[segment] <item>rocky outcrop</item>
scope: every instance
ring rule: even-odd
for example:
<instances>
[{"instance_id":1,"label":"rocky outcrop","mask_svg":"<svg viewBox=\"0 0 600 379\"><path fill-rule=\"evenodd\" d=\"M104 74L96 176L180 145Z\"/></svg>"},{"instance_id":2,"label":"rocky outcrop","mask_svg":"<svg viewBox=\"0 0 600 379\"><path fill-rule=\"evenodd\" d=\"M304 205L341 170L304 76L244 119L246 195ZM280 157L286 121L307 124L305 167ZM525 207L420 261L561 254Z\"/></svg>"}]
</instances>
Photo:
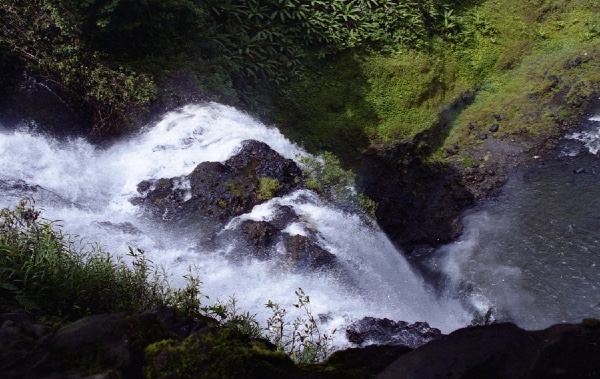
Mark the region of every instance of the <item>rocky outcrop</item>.
<instances>
[{"instance_id":1,"label":"rocky outcrop","mask_svg":"<svg viewBox=\"0 0 600 379\"><path fill-rule=\"evenodd\" d=\"M402 321L397 322L386 318L381 319L370 317L366 317L351 324L346 331L346 336L350 342L362 346L370 345L374 344L379 345L385 345L406 346L413 349L443 336L439 329L430 327L426 322L416 322L412 324Z\"/></svg>"},{"instance_id":2,"label":"rocky outcrop","mask_svg":"<svg viewBox=\"0 0 600 379\"><path fill-rule=\"evenodd\" d=\"M0 314L0 378L222 378L430 378L562 378L597 377L600 371L600 321L589 319L578 325L560 324L541 331L527 331L509 323L463 328L443 337L437 330L412 324L424 336L433 340L415 349L401 345L371 345L334 352L324 363L297 366L271 343L262 339L253 339L231 328L216 326L217 322L207 317L202 321L178 317L172 308L160 307L140 314L119 313L94 315L57 329L40 322L32 314L15 311ZM360 321L364 341L366 336L379 343L390 342L389 331L406 330L406 323L387 320L366 319ZM358 330L355 325L348 329Z\"/></svg>"},{"instance_id":3,"label":"rocky outcrop","mask_svg":"<svg viewBox=\"0 0 600 379\"><path fill-rule=\"evenodd\" d=\"M284 244L286 249L288 260L296 271L313 271L323 269L334 269L336 262L336 256L321 247L316 243L306 236L299 235L289 236L289 235L284 238Z\"/></svg>"},{"instance_id":4,"label":"rocky outcrop","mask_svg":"<svg viewBox=\"0 0 600 379\"><path fill-rule=\"evenodd\" d=\"M446 165L425 163L413 155L414 145L399 145L388 150L384 153L373 151L365 156L357 173L359 189L378 204L376 216L379 225L395 244L409 252L420 245L436 246L450 242L460 235L462 228L459 218L462 211L474 201L474 196L464 184L462 173Z\"/></svg>"},{"instance_id":5,"label":"rocky outcrop","mask_svg":"<svg viewBox=\"0 0 600 379\"><path fill-rule=\"evenodd\" d=\"M554 326L542 331L525 331L512 324L499 324L461 329L412 351L400 357L383 371L377 378L515 378L562 378L595 377L600 374L600 321L586 321L580 325L563 324Z\"/></svg>"},{"instance_id":6,"label":"rocky outcrop","mask_svg":"<svg viewBox=\"0 0 600 379\"><path fill-rule=\"evenodd\" d=\"M90 316L56 330L32 320L23 319L27 314L14 313L1 315L2 323L0 330L0 343L3 347L0 351L0 370L2 378L37 378L41 377L54 378L78 378L90 375L99 375L106 378L124 376L133 378L142 377L142 370L145 346L155 341L176 337L175 333L169 331L156 316L149 314L134 315L122 314L106 314Z\"/></svg>"},{"instance_id":7,"label":"rocky outcrop","mask_svg":"<svg viewBox=\"0 0 600 379\"><path fill-rule=\"evenodd\" d=\"M251 140L245 142L239 152L223 163L217 162L202 162L187 176L175 178L166 178L138 183L138 190L142 196L131 201L137 204L143 204L155 214L164 219L169 220L193 216L209 217L224 222L238 215L248 212L255 206L273 197L287 194L302 185L302 172L292 160L284 158L264 143Z\"/></svg>"}]
</instances>

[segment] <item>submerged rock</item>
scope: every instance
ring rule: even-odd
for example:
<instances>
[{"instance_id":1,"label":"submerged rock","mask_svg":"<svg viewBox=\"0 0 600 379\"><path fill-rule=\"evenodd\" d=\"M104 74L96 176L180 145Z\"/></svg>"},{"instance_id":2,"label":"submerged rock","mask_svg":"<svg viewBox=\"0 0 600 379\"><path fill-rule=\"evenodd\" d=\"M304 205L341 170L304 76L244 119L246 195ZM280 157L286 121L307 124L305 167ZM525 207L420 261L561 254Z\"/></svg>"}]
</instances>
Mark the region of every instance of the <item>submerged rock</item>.
<instances>
[{"instance_id":1,"label":"submerged rock","mask_svg":"<svg viewBox=\"0 0 600 379\"><path fill-rule=\"evenodd\" d=\"M336 264L336 256L321 247L306 236L298 235L287 236L284 241L287 254L286 255L294 268L298 270L304 270L333 269Z\"/></svg>"}]
</instances>

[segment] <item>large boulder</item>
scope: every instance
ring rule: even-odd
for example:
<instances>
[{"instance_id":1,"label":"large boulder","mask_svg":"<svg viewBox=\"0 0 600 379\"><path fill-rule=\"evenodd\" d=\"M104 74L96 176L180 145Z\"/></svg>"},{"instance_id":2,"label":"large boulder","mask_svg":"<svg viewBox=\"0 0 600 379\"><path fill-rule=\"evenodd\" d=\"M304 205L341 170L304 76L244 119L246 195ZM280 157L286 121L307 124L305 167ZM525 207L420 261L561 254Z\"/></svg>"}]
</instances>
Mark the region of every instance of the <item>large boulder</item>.
<instances>
[{"instance_id":1,"label":"large boulder","mask_svg":"<svg viewBox=\"0 0 600 379\"><path fill-rule=\"evenodd\" d=\"M177 334L173 333L153 314L134 315L119 313L94 315L74 322L55 331L42 324L24 320L13 320L5 321L0 329L0 340L2 344L0 355L0 377L5 378L81 378L91 376L102 378L118 377L141 378L145 347L154 342L168 338L177 338Z\"/></svg>"},{"instance_id":2,"label":"large boulder","mask_svg":"<svg viewBox=\"0 0 600 379\"><path fill-rule=\"evenodd\" d=\"M223 163L217 162L202 162L188 176L139 182L138 189L142 197L131 200L135 204L144 204L157 215L164 219L173 219L200 216L209 217L224 222L249 211L256 205L266 201L273 197L285 195L302 185L302 172L293 160L284 158L263 142L251 140L244 142L240 151Z\"/></svg>"},{"instance_id":3,"label":"large boulder","mask_svg":"<svg viewBox=\"0 0 600 379\"><path fill-rule=\"evenodd\" d=\"M465 328L424 345L400 357L383 371L377 378L513 378L562 378L597 377L600 372L600 321L584 323L580 325L563 324L554 326L542 331L526 331L512 324L507 323Z\"/></svg>"},{"instance_id":4,"label":"large boulder","mask_svg":"<svg viewBox=\"0 0 600 379\"><path fill-rule=\"evenodd\" d=\"M351 324L346 330L346 335L349 341L363 347L370 344L385 345L406 346L413 349L433 340L441 338L442 334L439 329L430 327L426 322L416 322L412 324L402 321L395 321L384 318L382 319L370 317L366 317Z\"/></svg>"}]
</instances>

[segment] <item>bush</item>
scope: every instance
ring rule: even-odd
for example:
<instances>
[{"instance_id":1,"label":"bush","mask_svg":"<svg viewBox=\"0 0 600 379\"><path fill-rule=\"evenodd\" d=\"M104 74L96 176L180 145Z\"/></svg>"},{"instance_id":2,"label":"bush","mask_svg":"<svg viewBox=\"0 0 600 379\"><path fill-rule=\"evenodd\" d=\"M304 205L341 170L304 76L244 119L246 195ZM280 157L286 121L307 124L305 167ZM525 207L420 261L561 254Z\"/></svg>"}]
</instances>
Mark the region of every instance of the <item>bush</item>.
<instances>
[{"instance_id":1,"label":"bush","mask_svg":"<svg viewBox=\"0 0 600 379\"><path fill-rule=\"evenodd\" d=\"M134 118L145 111L146 106L155 95L154 81L148 74L138 73L120 65L114 60L97 50L92 49L88 39L92 36L82 33L82 17L78 12L78 7L65 1L33 0L31 1L8 1L0 3L0 19L2 23L0 30L0 43L28 64L29 68L43 78L47 83L81 103L83 112L90 116L97 132L131 123Z\"/></svg>"},{"instance_id":2,"label":"bush","mask_svg":"<svg viewBox=\"0 0 600 379\"><path fill-rule=\"evenodd\" d=\"M131 268L119 257L115 257L92 245L88 250L77 249L70 235L63 234L58 224L40 218L40 212L35 209L30 201L24 200L12 210L7 208L0 210L0 293L3 298L12 300L25 309L36 310L43 314L69 320L92 314L123 311L140 312L161 305L172 306L184 313L191 313L199 308L199 280L191 275L186 277L188 284L187 288L175 290L171 287L164 270L154 265L144 255L142 250L130 248L129 253L132 259Z\"/></svg>"},{"instance_id":3,"label":"bush","mask_svg":"<svg viewBox=\"0 0 600 379\"><path fill-rule=\"evenodd\" d=\"M264 329L257 321L255 315L238 310L235 297L231 297L227 303L219 301L212 306L202 307L200 288L201 283L191 268L185 277L187 284L183 289L173 289L164 270L147 259L142 250L129 248L130 265L94 246L89 250L77 250L70 236L62 233L60 228L56 223L40 218L40 211L36 210L30 200L23 200L13 209L5 208L0 211L0 297L44 317L58 317L58 323L73 321L92 314L122 312L138 313L162 305L173 307L182 316L205 320L207 315L222 327L236 330L253 339L267 338L298 363L311 363L325 359L332 349L332 335L321 332L310 308L310 298L300 289L296 292L299 301L294 306L302 311L303 315L290 322L284 317L288 312L270 301L265 305L274 312Z\"/></svg>"},{"instance_id":4,"label":"bush","mask_svg":"<svg viewBox=\"0 0 600 379\"><path fill-rule=\"evenodd\" d=\"M384 0L345 0L341 1L305 0L229 0L172 0L168 1L148 0L143 2L112 0L7 0L0 3L0 45L28 64L30 69L64 92L72 95L85 105L83 111L92 116L95 130L102 132L129 124L143 112L156 95L155 84L174 70L189 69L200 79L199 91L223 92L225 87L252 91L252 83L267 82L279 84L306 71L308 64L346 50L361 49L388 52L403 48L420 49L427 47L434 36L446 40L462 39L463 20L455 12L457 1L426 0L419 2Z\"/></svg>"},{"instance_id":5,"label":"bush","mask_svg":"<svg viewBox=\"0 0 600 379\"><path fill-rule=\"evenodd\" d=\"M378 204L363 194L357 194L354 188L355 180L354 172L342 169L340 160L331 153L325 151L320 158L308 157L301 157L300 162L303 167L303 173L307 188L322 194L327 199L343 209L361 212L375 218L375 212Z\"/></svg>"}]
</instances>

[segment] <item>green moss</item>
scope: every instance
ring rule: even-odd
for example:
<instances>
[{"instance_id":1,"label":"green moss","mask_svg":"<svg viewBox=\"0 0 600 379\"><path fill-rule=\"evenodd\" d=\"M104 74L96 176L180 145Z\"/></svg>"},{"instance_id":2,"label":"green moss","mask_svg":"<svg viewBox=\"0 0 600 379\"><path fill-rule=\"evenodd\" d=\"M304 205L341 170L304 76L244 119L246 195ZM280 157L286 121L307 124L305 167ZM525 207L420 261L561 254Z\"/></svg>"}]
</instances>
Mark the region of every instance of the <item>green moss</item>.
<instances>
[{"instance_id":1,"label":"green moss","mask_svg":"<svg viewBox=\"0 0 600 379\"><path fill-rule=\"evenodd\" d=\"M146 374L148 378L252 378L283 377L290 376L298 370L289 358L283 353L275 350L274 346L262 340L252 340L237 331L227 328L216 329L208 328L190 336L182 342L170 340L158 342L147 347L146 352Z\"/></svg>"},{"instance_id":2,"label":"green moss","mask_svg":"<svg viewBox=\"0 0 600 379\"><path fill-rule=\"evenodd\" d=\"M323 187L316 179L312 178L308 178L307 180L306 178L305 184L308 189L314 191L318 193L322 193L323 191Z\"/></svg>"},{"instance_id":3,"label":"green moss","mask_svg":"<svg viewBox=\"0 0 600 379\"><path fill-rule=\"evenodd\" d=\"M223 209L225 209L227 206L227 201L224 199L219 199L217 202L217 206L218 206Z\"/></svg>"},{"instance_id":4,"label":"green moss","mask_svg":"<svg viewBox=\"0 0 600 379\"><path fill-rule=\"evenodd\" d=\"M420 135L419 143L429 145L420 151L441 159L461 160L484 144L481 137L513 139L527 149L535 144L532 139L540 140L560 132L562 125L575 119L588 97L600 89L600 29L596 20L600 7L600 1L488 0L466 4L460 9L461 31L457 39L434 38L428 45L428 49L409 49L403 47L389 54L365 52L334 57L327 67L303 78L288 88L282 109L286 116L277 119L286 133L314 152L331 151L344 162L349 162L368 146L383 148L392 143L409 141ZM456 144L460 146L460 154L446 159L442 152ZM495 123L500 127L497 133L488 131Z\"/></svg>"},{"instance_id":5,"label":"green moss","mask_svg":"<svg viewBox=\"0 0 600 379\"><path fill-rule=\"evenodd\" d=\"M226 185L226 189L232 193L237 197L240 198L243 196L243 191L240 184L238 183L227 183Z\"/></svg>"},{"instance_id":6,"label":"green moss","mask_svg":"<svg viewBox=\"0 0 600 379\"><path fill-rule=\"evenodd\" d=\"M369 145L367 130L377 125L378 119L371 105L366 100L369 84L362 70L360 61L354 54L347 54L331 59L329 63L287 86L278 100L278 110L274 116L274 120L286 135L304 145L309 151L316 152L328 151L349 158Z\"/></svg>"},{"instance_id":7,"label":"green moss","mask_svg":"<svg viewBox=\"0 0 600 379\"><path fill-rule=\"evenodd\" d=\"M259 187L257 191L257 198L260 200L269 200L276 196L277 193L282 187L278 180L275 178L268 177L264 177L259 179Z\"/></svg>"}]
</instances>

